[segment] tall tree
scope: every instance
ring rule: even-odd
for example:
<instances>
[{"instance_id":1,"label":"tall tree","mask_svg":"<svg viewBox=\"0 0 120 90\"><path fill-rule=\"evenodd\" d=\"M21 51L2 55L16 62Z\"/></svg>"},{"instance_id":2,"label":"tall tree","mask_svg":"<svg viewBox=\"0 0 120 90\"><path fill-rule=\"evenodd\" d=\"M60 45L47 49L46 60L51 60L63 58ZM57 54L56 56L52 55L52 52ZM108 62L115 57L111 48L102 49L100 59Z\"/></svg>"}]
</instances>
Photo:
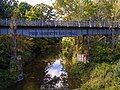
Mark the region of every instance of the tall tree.
<instances>
[{"instance_id":1,"label":"tall tree","mask_svg":"<svg viewBox=\"0 0 120 90\"><path fill-rule=\"evenodd\" d=\"M96 6L93 2L94 1L88 0L56 0L54 4L54 7L60 19L61 18L65 20L69 20L67 21L72 20L77 20L88 19L92 16L93 16L94 13L96 9L95 10Z\"/></svg>"},{"instance_id":2,"label":"tall tree","mask_svg":"<svg viewBox=\"0 0 120 90\"><path fill-rule=\"evenodd\" d=\"M21 2L18 6L18 18L25 18L25 15L27 11L29 11L32 6L29 4L25 2Z\"/></svg>"},{"instance_id":3,"label":"tall tree","mask_svg":"<svg viewBox=\"0 0 120 90\"><path fill-rule=\"evenodd\" d=\"M15 0L2 0L0 3L1 11L0 12L0 16L3 18L10 18L15 7L13 6L17 6L18 2Z\"/></svg>"},{"instance_id":4,"label":"tall tree","mask_svg":"<svg viewBox=\"0 0 120 90\"><path fill-rule=\"evenodd\" d=\"M119 17L120 8L119 4L120 6L120 1L118 0L56 0L54 4L53 4L55 11L56 9L57 14L60 19L69 20L67 21L72 20L84 20L88 19L86 20L90 19L98 21L103 20L110 20L114 18L115 17Z\"/></svg>"},{"instance_id":5,"label":"tall tree","mask_svg":"<svg viewBox=\"0 0 120 90\"><path fill-rule=\"evenodd\" d=\"M54 19L55 18L55 14L52 7L45 4L38 4L36 5L32 7L31 7L29 11L27 11L25 15L27 19L33 20L37 20L35 19L40 20L45 20L43 21Z\"/></svg>"}]
</instances>

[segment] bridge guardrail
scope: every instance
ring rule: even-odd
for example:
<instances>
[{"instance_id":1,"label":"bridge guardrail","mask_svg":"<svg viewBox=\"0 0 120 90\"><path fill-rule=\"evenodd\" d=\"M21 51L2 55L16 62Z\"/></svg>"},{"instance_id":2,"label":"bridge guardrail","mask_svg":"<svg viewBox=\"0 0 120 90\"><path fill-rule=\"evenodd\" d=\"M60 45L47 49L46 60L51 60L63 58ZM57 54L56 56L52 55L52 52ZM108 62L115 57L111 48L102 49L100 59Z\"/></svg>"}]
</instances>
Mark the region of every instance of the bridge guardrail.
<instances>
[{"instance_id":1,"label":"bridge guardrail","mask_svg":"<svg viewBox=\"0 0 120 90\"><path fill-rule=\"evenodd\" d=\"M19 26L38 26L45 27L43 26L47 27L45 26L54 27L60 27L58 26L65 27L111 27L120 28L120 22L116 21L98 21L100 22L96 21L47 21L35 20L31 21L29 20L20 19L16 20L16 25ZM10 26L11 20L9 19L0 19L0 26Z\"/></svg>"}]
</instances>

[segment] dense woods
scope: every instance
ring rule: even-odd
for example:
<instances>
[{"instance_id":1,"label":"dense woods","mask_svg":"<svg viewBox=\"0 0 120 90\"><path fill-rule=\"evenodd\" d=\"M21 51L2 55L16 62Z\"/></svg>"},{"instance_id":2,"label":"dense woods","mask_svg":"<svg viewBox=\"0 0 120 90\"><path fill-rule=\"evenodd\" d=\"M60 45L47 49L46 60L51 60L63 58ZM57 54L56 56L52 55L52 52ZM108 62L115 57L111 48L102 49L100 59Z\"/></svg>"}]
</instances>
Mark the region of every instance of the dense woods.
<instances>
[{"instance_id":1,"label":"dense woods","mask_svg":"<svg viewBox=\"0 0 120 90\"><path fill-rule=\"evenodd\" d=\"M107 90L119 90L120 86L120 43L118 42L119 36L111 35L112 41L110 41L105 39L110 39L103 36L89 36L89 48L87 42L87 38L86 38L83 43L83 36L75 37L51 38L37 38L17 37L17 54L22 56L22 63L28 63L31 57L35 57L39 55L42 57L46 57L48 55L55 53L55 54L60 52L60 55L64 58L65 62L64 65L66 69L69 74L69 78L77 81L76 82L72 87L76 87L81 89L79 90L102 90L100 89ZM99 21L120 21L120 1L118 0L56 0L52 7L43 3L33 6L25 2L18 3L16 0L1 0L0 3L0 19L7 19L5 18L11 19L11 18L15 13L15 18L19 19L38 20L42 20L46 21L53 20L76 21L85 20L97 21L99 24ZM12 41L11 36L0 36L0 89L4 89L5 88L15 81L18 74L18 73L13 73L16 75L11 76L10 71L10 65L12 52L12 48L13 44ZM89 63L77 62L76 61L76 55L79 54L88 54L89 52L90 60L89 58ZM117 41L115 44L111 43L115 38ZM17 67L16 64L15 67ZM17 72L18 68L16 71Z\"/></svg>"},{"instance_id":2,"label":"dense woods","mask_svg":"<svg viewBox=\"0 0 120 90\"><path fill-rule=\"evenodd\" d=\"M37 20L50 20L55 18L55 14L53 12L53 7L43 4L39 4L35 6L32 6L25 2L21 2L19 5L18 2L13 0L2 0L4 1L0 1L0 19L11 19L12 16L14 16L14 18L20 19ZM43 58L47 56L55 54L60 52L57 50L59 47L59 42L62 40L59 38L29 38L16 36L17 42L17 56L22 56L22 60L23 66L29 63L30 62L34 62L31 60L35 57L39 56ZM15 62L17 61L11 62L12 61L13 61L11 57L12 57L13 53L13 48L14 44L11 36L0 36L0 89L3 89L10 85L15 81L16 81L17 77L19 74L19 67L17 64L21 62ZM13 71L11 76L11 74L10 70L11 66L10 65L12 62Z\"/></svg>"}]
</instances>

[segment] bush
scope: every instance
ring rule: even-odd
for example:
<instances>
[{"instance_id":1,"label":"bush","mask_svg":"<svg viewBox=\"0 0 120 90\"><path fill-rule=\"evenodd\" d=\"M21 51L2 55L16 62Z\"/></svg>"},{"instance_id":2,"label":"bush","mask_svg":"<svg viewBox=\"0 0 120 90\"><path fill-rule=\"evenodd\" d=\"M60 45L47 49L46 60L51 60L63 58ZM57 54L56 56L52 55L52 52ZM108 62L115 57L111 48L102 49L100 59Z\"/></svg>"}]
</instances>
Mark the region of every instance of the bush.
<instances>
[{"instance_id":1,"label":"bush","mask_svg":"<svg viewBox=\"0 0 120 90\"><path fill-rule=\"evenodd\" d=\"M119 90L120 86L120 62L116 62L118 63L111 65L112 64L103 63L96 66L98 67L94 67L96 68L92 70L90 74L90 78L87 82L82 85L81 90L99 90L103 89L108 90Z\"/></svg>"},{"instance_id":2,"label":"bush","mask_svg":"<svg viewBox=\"0 0 120 90\"><path fill-rule=\"evenodd\" d=\"M94 70L95 64L91 63L88 63L86 64L82 62L80 62L78 63L73 64L71 68L68 73L69 73L69 75L72 79L73 77L74 82L75 81L77 89L78 88L80 88L80 86L86 82L88 82L86 81L90 79L90 73L92 70L93 68Z\"/></svg>"},{"instance_id":3,"label":"bush","mask_svg":"<svg viewBox=\"0 0 120 90\"><path fill-rule=\"evenodd\" d=\"M11 84L12 80L10 77L9 70L0 70L0 90L2 90L9 86Z\"/></svg>"},{"instance_id":4,"label":"bush","mask_svg":"<svg viewBox=\"0 0 120 90\"><path fill-rule=\"evenodd\" d=\"M67 58L68 59L72 59L73 55L75 49L74 48L75 44L74 46L75 40L73 37L64 37L62 40L62 53L63 57Z\"/></svg>"}]
</instances>

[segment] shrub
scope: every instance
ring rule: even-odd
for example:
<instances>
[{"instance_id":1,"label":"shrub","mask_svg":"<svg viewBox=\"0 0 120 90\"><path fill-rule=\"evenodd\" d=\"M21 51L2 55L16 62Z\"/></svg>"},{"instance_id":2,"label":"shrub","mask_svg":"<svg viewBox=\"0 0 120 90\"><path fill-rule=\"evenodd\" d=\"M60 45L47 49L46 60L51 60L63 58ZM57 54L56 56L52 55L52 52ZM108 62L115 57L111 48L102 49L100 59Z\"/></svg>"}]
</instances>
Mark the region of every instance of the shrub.
<instances>
[{"instance_id":1,"label":"shrub","mask_svg":"<svg viewBox=\"0 0 120 90\"><path fill-rule=\"evenodd\" d=\"M6 88L8 86L9 86L12 80L10 77L9 70L0 70L0 90L2 90Z\"/></svg>"},{"instance_id":2,"label":"shrub","mask_svg":"<svg viewBox=\"0 0 120 90\"><path fill-rule=\"evenodd\" d=\"M99 90L103 89L108 90L118 90L120 87L120 74L119 76L120 72L120 65L119 67L120 63L118 61L117 63L112 65L110 64L105 63L99 64L98 63L97 67L94 67L96 68L92 70L90 74L90 78L87 82L82 85L81 90Z\"/></svg>"}]
</instances>

